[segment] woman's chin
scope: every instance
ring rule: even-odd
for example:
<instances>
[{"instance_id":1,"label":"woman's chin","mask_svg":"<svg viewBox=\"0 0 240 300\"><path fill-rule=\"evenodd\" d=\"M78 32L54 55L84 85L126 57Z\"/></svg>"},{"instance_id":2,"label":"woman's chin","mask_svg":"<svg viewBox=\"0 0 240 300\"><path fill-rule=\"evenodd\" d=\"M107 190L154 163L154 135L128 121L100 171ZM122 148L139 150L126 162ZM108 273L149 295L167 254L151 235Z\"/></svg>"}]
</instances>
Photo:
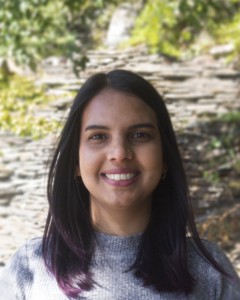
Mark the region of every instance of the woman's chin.
<instances>
[{"instance_id":1,"label":"woman's chin","mask_svg":"<svg viewBox=\"0 0 240 300\"><path fill-rule=\"evenodd\" d=\"M118 208L126 208L130 207L129 208L133 205L134 201L133 200L125 199L127 200L123 199L118 199L109 201L106 202L110 207L115 208L113 207Z\"/></svg>"}]
</instances>

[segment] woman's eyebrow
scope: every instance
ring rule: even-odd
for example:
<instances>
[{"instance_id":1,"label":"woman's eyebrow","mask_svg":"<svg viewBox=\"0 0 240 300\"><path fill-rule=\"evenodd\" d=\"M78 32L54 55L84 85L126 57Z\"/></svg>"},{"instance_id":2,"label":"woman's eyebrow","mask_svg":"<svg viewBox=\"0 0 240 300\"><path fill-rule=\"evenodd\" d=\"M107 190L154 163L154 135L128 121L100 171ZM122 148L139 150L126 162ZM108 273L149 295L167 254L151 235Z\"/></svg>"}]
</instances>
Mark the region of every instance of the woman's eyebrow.
<instances>
[{"instance_id":1,"label":"woman's eyebrow","mask_svg":"<svg viewBox=\"0 0 240 300\"><path fill-rule=\"evenodd\" d=\"M135 124L128 127L128 129L145 128L151 128L155 129L155 126L153 124L149 123L142 123L138 124ZM85 130L86 131L95 129L110 130L110 128L106 126L100 125L90 125L86 127Z\"/></svg>"}]
</instances>

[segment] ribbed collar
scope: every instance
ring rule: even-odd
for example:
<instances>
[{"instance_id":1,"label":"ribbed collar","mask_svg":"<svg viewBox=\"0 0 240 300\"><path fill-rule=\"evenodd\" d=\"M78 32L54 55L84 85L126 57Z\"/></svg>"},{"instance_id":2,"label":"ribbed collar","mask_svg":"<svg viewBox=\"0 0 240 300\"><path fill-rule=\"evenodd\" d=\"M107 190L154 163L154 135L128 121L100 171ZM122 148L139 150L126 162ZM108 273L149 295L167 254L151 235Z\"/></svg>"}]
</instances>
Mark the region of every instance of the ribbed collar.
<instances>
[{"instance_id":1,"label":"ribbed collar","mask_svg":"<svg viewBox=\"0 0 240 300\"><path fill-rule=\"evenodd\" d=\"M104 252L119 253L123 254L123 252L135 252L137 249L141 239L142 235L142 233L136 234L129 236L126 237L112 236L97 232L95 232L97 240L97 245L101 247L100 248L104 250Z\"/></svg>"}]
</instances>

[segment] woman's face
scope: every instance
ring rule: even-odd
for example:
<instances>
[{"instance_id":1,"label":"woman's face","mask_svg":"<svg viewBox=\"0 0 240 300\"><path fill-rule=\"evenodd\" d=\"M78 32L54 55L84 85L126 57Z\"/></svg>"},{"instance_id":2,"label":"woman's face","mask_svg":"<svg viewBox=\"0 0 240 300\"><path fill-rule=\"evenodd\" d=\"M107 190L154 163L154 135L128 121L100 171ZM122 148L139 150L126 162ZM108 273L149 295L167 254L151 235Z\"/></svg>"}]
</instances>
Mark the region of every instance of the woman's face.
<instances>
[{"instance_id":1,"label":"woman's face","mask_svg":"<svg viewBox=\"0 0 240 300\"><path fill-rule=\"evenodd\" d=\"M104 208L133 208L147 202L151 203L151 196L153 191L159 183L163 172L166 168L162 161L162 148L161 141L156 114L143 100L135 96L128 95L112 89L106 89L92 99L83 110L81 122L81 131L79 153L79 167L76 174L81 176L84 183L89 192L91 205L95 204Z\"/></svg>"}]
</instances>

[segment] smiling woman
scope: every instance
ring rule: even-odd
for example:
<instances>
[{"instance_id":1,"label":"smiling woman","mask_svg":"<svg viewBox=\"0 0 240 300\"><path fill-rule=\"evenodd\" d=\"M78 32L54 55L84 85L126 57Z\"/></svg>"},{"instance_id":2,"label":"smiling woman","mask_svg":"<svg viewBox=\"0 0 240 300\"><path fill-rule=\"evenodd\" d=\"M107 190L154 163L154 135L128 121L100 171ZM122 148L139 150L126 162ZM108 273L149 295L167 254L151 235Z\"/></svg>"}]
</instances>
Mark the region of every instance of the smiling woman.
<instances>
[{"instance_id":1,"label":"smiling woman","mask_svg":"<svg viewBox=\"0 0 240 300\"><path fill-rule=\"evenodd\" d=\"M17 251L3 271L0 281L0 298L5 300L20 299L62 300L67 299L128 299L203 300L207 299L234 300L240 299L240 286L239 279L227 257L215 244L199 239L193 218L186 179L169 115L161 97L149 82L132 72L121 70L115 70L105 74L97 74L88 79L79 91L75 99L65 126L60 137L49 172L48 189L49 211L43 239L39 238L29 241Z\"/></svg>"}]
</instances>

